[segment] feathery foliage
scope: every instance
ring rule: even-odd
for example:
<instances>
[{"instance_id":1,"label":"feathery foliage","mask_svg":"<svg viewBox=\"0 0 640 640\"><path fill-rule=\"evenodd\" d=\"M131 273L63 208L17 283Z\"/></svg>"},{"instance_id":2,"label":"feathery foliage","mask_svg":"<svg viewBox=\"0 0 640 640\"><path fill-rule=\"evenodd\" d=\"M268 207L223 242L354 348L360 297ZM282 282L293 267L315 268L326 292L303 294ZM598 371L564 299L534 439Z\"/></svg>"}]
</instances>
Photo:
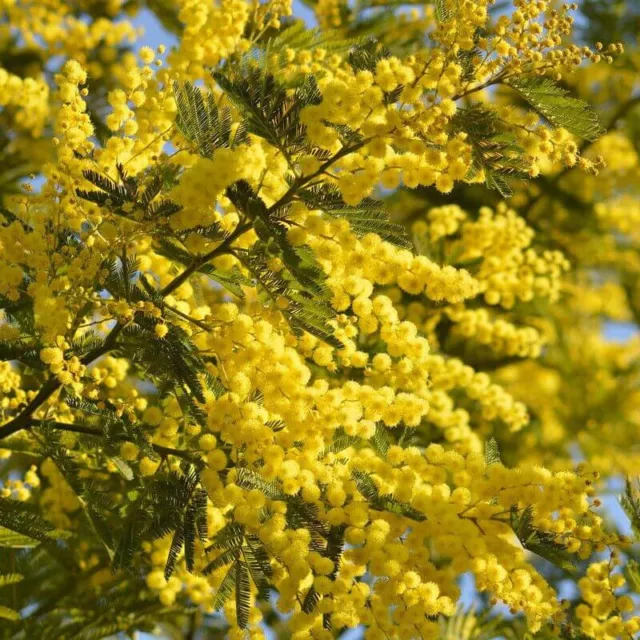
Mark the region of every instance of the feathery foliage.
<instances>
[{"instance_id":1,"label":"feathery foliage","mask_svg":"<svg viewBox=\"0 0 640 640\"><path fill-rule=\"evenodd\" d=\"M577 571L575 565L567 551L566 546L557 540L553 534L539 529L533 523L533 511L530 506L520 511L513 507L510 516L510 523L514 532L525 549L558 566L569 573Z\"/></svg>"},{"instance_id":2,"label":"feathery foliage","mask_svg":"<svg viewBox=\"0 0 640 640\"><path fill-rule=\"evenodd\" d=\"M597 114L587 103L579 99L569 96L569 92L556 84L551 78L539 76L537 77L520 77L511 79L506 83L518 92L531 106L537 113L557 127L562 127L571 133L581 138L592 141L601 136L604 131Z\"/></svg>"},{"instance_id":3,"label":"feathery foliage","mask_svg":"<svg viewBox=\"0 0 640 640\"><path fill-rule=\"evenodd\" d=\"M217 148L232 148L236 145L246 143L248 139L242 122L232 133L232 118L229 108L219 111L212 93L205 94L200 88L188 83L181 84L175 81L174 90L177 106L177 112L176 125L187 140L194 144L198 153L209 159Z\"/></svg>"}]
</instances>

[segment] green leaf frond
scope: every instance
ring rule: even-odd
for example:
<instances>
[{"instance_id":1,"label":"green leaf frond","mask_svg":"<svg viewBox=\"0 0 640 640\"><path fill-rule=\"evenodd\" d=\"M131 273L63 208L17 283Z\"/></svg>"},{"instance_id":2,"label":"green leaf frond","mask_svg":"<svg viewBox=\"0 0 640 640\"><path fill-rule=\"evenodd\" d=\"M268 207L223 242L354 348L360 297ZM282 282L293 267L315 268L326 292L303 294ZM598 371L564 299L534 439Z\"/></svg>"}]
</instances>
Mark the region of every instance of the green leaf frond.
<instances>
[{"instance_id":1,"label":"green leaf frond","mask_svg":"<svg viewBox=\"0 0 640 640\"><path fill-rule=\"evenodd\" d=\"M514 507L511 511L510 521L512 529L525 549L570 573L576 572L576 567L565 545L557 540L556 536L548 532L538 529L533 523L533 510L530 506L520 511Z\"/></svg>"},{"instance_id":2,"label":"green leaf frond","mask_svg":"<svg viewBox=\"0 0 640 640\"><path fill-rule=\"evenodd\" d=\"M584 101L570 96L568 91L558 85L551 78L540 76L528 77L524 76L508 80L507 84L519 93L539 115L556 127L561 127L580 138L591 141L595 140L605 132L596 112Z\"/></svg>"},{"instance_id":3,"label":"green leaf frond","mask_svg":"<svg viewBox=\"0 0 640 640\"><path fill-rule=\"evenodd\" d=\"M214 95L210 92L205 93L202 89L188 82L180 83L176 81L173 86L177 107L176 125L182 134L195 148L200 155L210 159L217 148L231 148L248 142L247 132L243 123L234 129L230 110L226 108L220 110L216 104Z\"/></svg>"},{"instance_id":4,"label":"green leaf frond","mask_svg":"<svg viewBox=\"0 0 640 640\"><path fill-rule=\"evenodd\" d=\"M468 108L461 109L457 112L452 121L453 130L466 133L473 152L473 162L467 179L475 179L480 173L484 173L485 183L488 188L497 190L504 198L509 197L514 193L508 182L508 178L526 179L528 176L524 159L524 150L516 143L513 134L505 132L496 113L487 107L480 105L475 105Z\"/></svg>"},{"instance_id":5,"label":"green leaf frond","mask_svg":"<svg viewBox=\"0 0 640 640\"><path fill-rule=\"evenodd\" d=\"M281 86L273 75L255 66L245 65L238 76L231 79L219 72L214 72L213 77L246 121L248 132L265 139L285 156L291 165L295 155L309 147L305 137L305 127L300 121L300 113L303 108L321 102L321 96L314 77L309 75L303 84L292 92Z\"/></svg>"},{"instance_id":6,"label":"green leaf frond","mask_svg":"<svg viewBox=\"0 0 640 640\"><path fill-rule=\"evenodd\" d=\"M620 503L630 522L632 528L636 535L640 537L640 484L637 479L634 481L627 477L625 484L625 490L620 499Z\"/></svg>"},{"instance_id":7,"label":"green leaf frond","mask_svg":"<svg viewBox=\"0 0 640 640\"><path fill-rule=\"evenodd\" d=\"M376 233L384 240L399 247L410 249L412 245L404 226L391 222L383 204L373 198L365 198L356 206L347 205L338 189L333 185L324 183L299 190L299 197L309 208L322 210L328 215L334 218L347 220L354 234L361 237L369 233Z\"/></svg>"}]
</instances>

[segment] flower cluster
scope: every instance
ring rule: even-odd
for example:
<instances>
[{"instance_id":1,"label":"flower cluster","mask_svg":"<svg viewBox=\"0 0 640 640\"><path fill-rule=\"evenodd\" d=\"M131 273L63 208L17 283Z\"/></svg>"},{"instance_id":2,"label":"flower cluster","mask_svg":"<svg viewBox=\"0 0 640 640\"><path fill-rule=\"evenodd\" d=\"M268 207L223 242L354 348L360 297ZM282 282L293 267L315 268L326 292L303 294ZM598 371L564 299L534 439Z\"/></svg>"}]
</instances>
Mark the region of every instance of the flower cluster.
<instances>
[{"instance_id":1,"label":"flower cluster","mask_svg":"<svg viewBox=\"0 0 640 640\"><path fill-rule=\"evenodd\" d=\"M16 126L27 131L35 136L40 136L49 116L49 86L41 79L27 78L23 79L0 67L0 106L11 109L15 111L14 120Z\"/></svg>"},{"instance_id":2,"label":"flower cluster","mask_svg":"<svg viewBox=\"0 0 640 640\"><path fill-rule=\"evenodd\" d=\"M55 600L48 577L25 596L16 591L21 613L54 637L72 635L77 615L93 636L135 632L159 621L183 633L181 609L191 607L194 625L220 622L231 640L265 637L264 627L281 618L283 638L331 640L334 630L363 627L366 640L442 638L442 625L457 620L461 573L470 573L489 604L509 608L504 635L580 633L595 639L634 636L640 625L615 563L628 544L603 515L598 482L638 466L638 340L615 345L602 341L603 322L640 319L638 159L630 136L621 128L592 143L601 130L594 112L563 88L588 91L582 63L609 70L622 45L573 45L571 6L552 7L546 0L516 0L506 13L487 1L447 0L400 14L396 25L384 27L385 0L358 6L327 0L315 3L320 32L289 24L293 9L289 1L186 0L148 5L178 37L176 46L121 50L137 33L121 15L122 3L53 2L0 3L23 40L46 58L63 55L49 76L0 67L0 119L11 126L10 152L30 136L49 137L53 154L33 160L44 181L30 180L15 193L0 193L0 445L0 468L11 471L0 483L0 545L36 548L83 589L81 600L56 600L55 616L32 602ZM562 602L557 587L563 578L577 581L583 604ZM123 601L107 632L95 602ZM378 39L352 40L362 30L380 31Z\"/></svg>"},{"instance_id":3,"label":"flower cluster","mask_svg":"<svg viewBox=\"0 0 640 640\"><path fill-rule=\"evenodd\" d=\"M627 615L635 610L635 604L629 595L616 595L616 592L625 586L624 574L617 572L613 574L613 570L618 563L615 558L608 562L593 563L588 569L586 576L579 581L581 595L584 602L577 607L576 614L580 620L581 629L588 637L606 639L624 637L633 637L640 629L640 617Z\"/></svg>"}]
</instances>

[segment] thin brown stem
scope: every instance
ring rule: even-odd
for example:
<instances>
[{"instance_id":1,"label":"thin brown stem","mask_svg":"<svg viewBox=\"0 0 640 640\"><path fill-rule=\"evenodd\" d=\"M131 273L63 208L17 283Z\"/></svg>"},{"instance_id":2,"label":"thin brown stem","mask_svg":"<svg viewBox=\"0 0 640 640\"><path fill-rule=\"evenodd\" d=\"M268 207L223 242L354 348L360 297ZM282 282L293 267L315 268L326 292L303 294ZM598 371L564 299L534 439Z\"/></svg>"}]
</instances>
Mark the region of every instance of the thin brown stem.
<instances>
[{"instance_id":1,"label":"thin brown stem","mask_svg":"<svg viewBox=\"0 0 640 640\"><path fill-rule=\"evenodd\" d=\"M457 100L469 95L477 92L494 85L501 84L506 78L506 72L502 71L495 76L484 83L470 88L460 93L453 96L452 100L456 101Z\"/></svg>"},{"instance_id":2,"label":"thin brown stem","mask_svg":"<svg viewBox=\"0 0 640 640\"><path fill-rule=\"evenodd\" d=\"M55 421L30 419L30 425L33 427L48 427L68 432L76 433L93 437L104 438L105 434L99 429L83 425L66 423ZM154 451L162 456L172 455L189 460L193 460L193 456L198 452L191 450L181 450L160 445L152 444ZM118 437L117 440L128 441L127 437Z\"/></svg>"},{"instance_id":3,"label":"thin brown stem","mask_svg":"<svg viewBox=\"0 0 640 640\"><path fill-rule=\"evenodd\" d=\"M190 276L207 263L213 259L222 255L228 251L232 243L251 228L251 224L247 223L243 225L239 224L233 232L217 247L206 254L195 259L187 268L160 291L160 293L163 297L171 293L187 280Z\"/></svg>"},{"instance_id":4,"label":"thin brown stem","mask_svg":"<svg viewBox=\"0 0 640 640\"><path fill-rule=\"evenodd\" d=\"M51 378L41 387L36 396L32 399L18 416L0 428L0 440L10 436L19 431L30 428L31 424L31 418L35 411L61 387L61 383L55 378ZM91 363L114 348L117 339L124 328L123 324L117 323L113 328L101 346L91 351L81 359L82 364L87 365Z\"/></svg>"}]
</instances>

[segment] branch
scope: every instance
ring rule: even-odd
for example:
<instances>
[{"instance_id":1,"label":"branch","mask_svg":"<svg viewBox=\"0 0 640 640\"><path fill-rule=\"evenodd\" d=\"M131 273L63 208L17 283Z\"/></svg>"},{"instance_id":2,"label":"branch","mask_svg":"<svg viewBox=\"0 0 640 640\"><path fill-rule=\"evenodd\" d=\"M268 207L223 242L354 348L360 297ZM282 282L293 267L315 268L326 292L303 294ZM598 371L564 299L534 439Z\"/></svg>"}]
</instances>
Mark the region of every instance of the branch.
<instances>
[{"instance_id":1,"label":"branch","mask_svg":"<svg viewBox=\"0 0 640 640\"><path fill-rule=\"evenodd\" d=\"M503 71L495 76L484 83L470 88L460 93L453 96L452 99L454 101L472 94L494 85L501 84L506 75Z\"/></svg>"},{"instance_id":2,"label":"branch","mask_svg":"<svg viewBox=\"0 0 640 640\"><path fill-rule=\"evenodd\" d=\"M303 177L296 178L291 186L281 198L268 208L268 212L271 213L276 210L289 203L294 197L299 188L305 185L312 180L326 172L329 167L337 161L349 154L358 150L368 143L371 139L366 139L351 146L345 146L332 157L327 160L313 173Z\"/></svg>"},{"instance_id":3,"label":"branch","mask_svg":"<svg viewBox=\"0 0 640 640\"><path fill-rule=\"evenodd\" d=\"M61 383L57 379L52 378L42 386L36 396L32 399L21 413L14 419L0 428L0 440L8 437L21 430L30 428L32 422L31 417L35 411L61 387ZM82 364L88 365L114 348L116 340L124 328L124 325L118 322L110 332L101 346L91 351L81 359Z\"/></svg>"},{"instance_id":4,"label":"branch","mask_svg":"<svg viewBox=\"0 0 640 640\"><path fill-rule=\"evenodd\" d=\"M182 284L194 273L209 261L228 251L233 242L253 227L250 223L237 226L232 234L225 239L221 244L210 252L198 258L172 281L161 290L161 295L165 296L172 292ZM268 213L272 213L292 200L298 189L325 172L331 165L343 157L363 147L370 140L364 140L351 146L345 146L332 157L326 161L313 173L307 176L296 178L292 185L281 198L268 208Z\"/></svg>"},{"instance_id":5,"label":"branch","mask_svg":"<svg viewBox=\"0 0 640 640\"><path fill-rule=\"evenodd\" d=\"M165 301L164 308L170 311L180 317L186 321L191 323L198 327L207 332L211 332L211 327L205 323L193 318L188 315L169 305Z\"/></svg>"},{"instance_id":6,"label":"branch","mask_svg":"<svg viewBox=\"0 0 640 640\"><path fill-rule=\"evenodd\" d=\"M248 223L243 225L239 224L233 232L217 247L208 253L195 259L191 265L187 268L160 291L161 296L165 296L171 293L187 280L195 272L211 260L226 252L232 243L251 228L251 224Z\"/></svg>"},{"instance_id":7,"label":"branch","mask_svg":"<svg viewBox=\"0 0 640 640\"><path fill-rule=\"evenodd\" d=\"M30 419L29 427L49 427L63 431L77 433L91 437L104 438L105 434L101 430L82 425L65 423L56 421ZM193 461L193 456L198 453L193 450L180 450L155 444L151 444L154 451L164 457L171 455L177 456L189 461ZM115 438L118 440L129 441L125 436Z\"/></svg>"}]
</instances>

